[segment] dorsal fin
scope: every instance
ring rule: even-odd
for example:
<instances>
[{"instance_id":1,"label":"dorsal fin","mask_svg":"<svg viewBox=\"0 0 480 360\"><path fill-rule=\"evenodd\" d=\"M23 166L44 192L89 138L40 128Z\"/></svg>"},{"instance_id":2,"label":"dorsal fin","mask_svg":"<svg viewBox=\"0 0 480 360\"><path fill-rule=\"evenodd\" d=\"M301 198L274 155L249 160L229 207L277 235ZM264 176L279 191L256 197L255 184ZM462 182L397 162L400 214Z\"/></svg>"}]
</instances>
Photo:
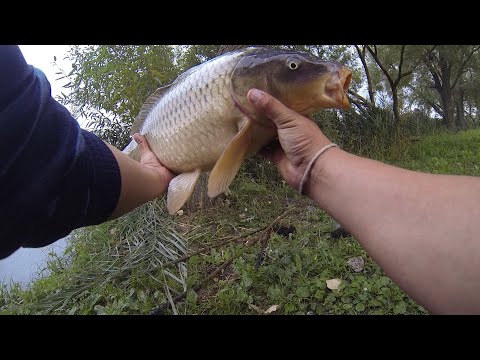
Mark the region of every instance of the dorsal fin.
<instances>
[{"instance_id":1,"label":"dorsal fin","mask_svg":"<svg viewBox=\"0 0 480 360\"><path fill-rule=\"evenodd\" d=\"M159 100L169 89L173 84L168 85L160 88L158 88L155 92L149 96L142 106L141 110L135 119L132 126L130 134L132 135L140 131L140 129L148 115Z\"/></svg>"}]
</instances>

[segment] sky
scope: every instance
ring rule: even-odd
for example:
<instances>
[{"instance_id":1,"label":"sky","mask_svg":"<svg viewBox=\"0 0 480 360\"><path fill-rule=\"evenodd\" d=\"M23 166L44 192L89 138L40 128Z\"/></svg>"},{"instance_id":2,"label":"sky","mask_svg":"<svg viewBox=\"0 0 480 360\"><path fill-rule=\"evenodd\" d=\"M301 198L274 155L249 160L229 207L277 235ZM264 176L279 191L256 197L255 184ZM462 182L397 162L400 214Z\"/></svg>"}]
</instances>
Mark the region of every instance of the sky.
<instances>
[{"instance_id":1,"label":"sky","mask_svg":"<svg viewBox=\"0 0 480 360\"><path fill-rule=\"evenodd\" d=\"M62 91L66 94L68 94L70 89L62 88L62 86L68 83L68 79L55 80L62 76L54 73L61 71L53 64L54 60L54 56L56 56L57 64L67 73L71 71L71 62L66 59L65 58L70 47L70 45L19 45L20 48L25 58L27 63L43 71L47 77L51 85L53 98L56 98ZM77 119L81 126L85 128L86 121L83 119Z\"/></svg>"}]
</instances>

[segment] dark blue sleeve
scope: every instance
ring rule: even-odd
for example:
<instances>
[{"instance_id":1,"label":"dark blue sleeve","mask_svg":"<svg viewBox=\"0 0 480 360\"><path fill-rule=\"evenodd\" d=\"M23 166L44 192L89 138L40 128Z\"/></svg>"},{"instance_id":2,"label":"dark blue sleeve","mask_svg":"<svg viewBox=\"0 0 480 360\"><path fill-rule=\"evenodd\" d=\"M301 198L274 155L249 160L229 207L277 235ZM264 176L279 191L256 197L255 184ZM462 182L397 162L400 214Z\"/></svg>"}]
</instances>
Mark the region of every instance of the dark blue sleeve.
<instances>
[{"instance_id":1,"label":"dark blue sleeve","mask_svg":"<svg viewBox=\"0 0 480 360\"><path fill-rule=\"evenodd\" d=\"M18 46L0 46L0 259L9 255L21 247L43 247L67 235L74 229L103 222L111 215L117 204L121 187L121 179L118 165L113 154L103 141L91 133L80 128L78 123L71 115L68 110L52 98L50 85L45 75L39 70L27 64Z\"/></svg>"}]
</instances>

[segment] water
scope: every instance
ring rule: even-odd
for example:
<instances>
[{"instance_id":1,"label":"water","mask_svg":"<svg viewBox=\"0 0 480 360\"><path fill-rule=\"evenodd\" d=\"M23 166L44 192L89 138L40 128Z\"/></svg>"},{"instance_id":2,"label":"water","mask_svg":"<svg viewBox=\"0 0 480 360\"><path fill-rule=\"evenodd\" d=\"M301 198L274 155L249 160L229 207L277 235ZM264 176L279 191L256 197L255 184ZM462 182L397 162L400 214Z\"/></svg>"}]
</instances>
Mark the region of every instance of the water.
<instances>
[{"instance_id":1,"label":"water","mask_svg":"<svg viewBox=\"0 0 480 360\"><path fill-rule=\"evenodd\" d=\"M47 259L51 251L61 257L67 245L67 238L62 238L54 243L42 248L22 248L18 250L13 254L5 259L0 260L0 283L4 282L8 286L12 280L19 283L24 287L27 287L31 281L37 278L41 270L45 268Z\"/></svg>"}]
</instances>

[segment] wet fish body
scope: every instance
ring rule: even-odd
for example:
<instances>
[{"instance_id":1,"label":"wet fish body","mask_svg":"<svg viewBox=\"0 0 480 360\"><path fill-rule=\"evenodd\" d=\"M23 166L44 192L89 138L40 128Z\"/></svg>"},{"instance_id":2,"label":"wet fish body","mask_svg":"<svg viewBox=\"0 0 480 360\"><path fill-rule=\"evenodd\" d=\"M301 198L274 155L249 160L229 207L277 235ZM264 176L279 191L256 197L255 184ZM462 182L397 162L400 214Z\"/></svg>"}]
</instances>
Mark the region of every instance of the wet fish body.
<instances>
[{"instance_id":1,"label":"wet fish body","mask_svg":"<svg viewBox=\"0 0 480 360\"><path fill-rule=\"evenodd\" d=\"M167 195L167 207L170 214L177 212L189 198L201 173L211 171L208 183L208 195L213 198L226 190L237 173L244 159L255 153L275 138L277 133L271 121L257 114L248 102L246 95L251 88L258 88L270 93L292 109L305 115L309 115L321 108L343 108L348 106L346 94L351 78L351 72L338 62L323 61L309 54L301 52L260 48L247 48L242 50L228 53L197 66L180 75L172 84L157 90L145 102L132 127L131 134L138 132L146 137L152 150L163 165L178 174L170 183ZM139 161L139 152L134 140L123 151Z\"/></svg>"}]
</instances>

